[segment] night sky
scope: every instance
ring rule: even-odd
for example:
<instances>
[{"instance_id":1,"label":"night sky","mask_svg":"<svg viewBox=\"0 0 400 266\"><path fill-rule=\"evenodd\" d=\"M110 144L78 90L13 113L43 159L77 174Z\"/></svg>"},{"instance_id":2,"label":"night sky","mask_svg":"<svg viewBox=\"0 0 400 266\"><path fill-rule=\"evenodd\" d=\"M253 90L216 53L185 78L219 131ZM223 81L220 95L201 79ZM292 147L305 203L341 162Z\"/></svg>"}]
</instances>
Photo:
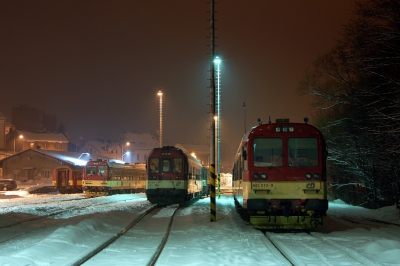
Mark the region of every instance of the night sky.
<instances>
[{"instance_id":1,"label":"night sky","mask_svg":"<svg viewBox=\"0 0 400 266\"><path fill-rule=\"evenodd\" d=\"M56 114L69 133L71 142L82 136L88 141L99 137L114 140L124 131L137 131L158 136L159 122L159 103L158 90L163 90L163 143L172 145L178 143L209 144L209 117L210 7L208 0L106 0L0 0L0 111L11 121L11 108L24 104L40 109L49 114ZM266 123L268 119L287 118L294 122L303 122L303 117L312 115L308 96L299 96L296 90L299 82L307 69L318 56L329 51L339 37L339 33L352 16L353 0L323 0L257 0L251 1L217 0L215 7L216 46L215 51L221 57L221 142L226 152L221 157L232 157L244 133L245 117L243 102L246 102L246 128L256 125L259 117Z\"/></svg>"}]
</instances>

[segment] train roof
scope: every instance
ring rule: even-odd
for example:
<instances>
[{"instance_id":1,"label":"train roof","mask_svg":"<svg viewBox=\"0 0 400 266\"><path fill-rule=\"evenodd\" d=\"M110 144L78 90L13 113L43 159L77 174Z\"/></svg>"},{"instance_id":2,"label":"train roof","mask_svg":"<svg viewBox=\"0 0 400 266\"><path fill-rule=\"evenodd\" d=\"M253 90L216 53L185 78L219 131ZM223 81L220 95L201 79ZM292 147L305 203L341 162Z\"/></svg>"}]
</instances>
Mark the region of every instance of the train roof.
<instances>
[{"instance_id":1,"label":"train roof","mask_svg":"<svg viewBox=\"0 0 400 266\"><path fill-rule=\"evenodd\" d=\"M150 158L153 154L154 151L169 150L175 150L179 152L183 155L187 157L189 159L196 161L199 165L203 166L199 159L191 154L187 151L177 147L173 146L164 146L160 148L154 148L150 154L149 154L148 158Z\"/></svg>"},{"instance_id":2,"label":"train roof","mask_svg":"<svg viewBox=\"0 0 400 266\"><path fill-rule=\"evenodd\" d=\"M299 125L303 126L306 125L314 128L320 133L321 133L315 126L308 124L308 118L304 118L304 123L294 122L289 122L289 119L276 119L276 122L274 123L269 122L268 124L262 124L262 121L259 125L251 127L244 135L239 144L239 146L237 152L238 153L240 152L240 148L242 145L242 143L247 142L251 133L258 128L265 127L272 125L274 126L278 125L287 126L294 125Z\"/></svg>"},{"instance_id":3,"label":"train roof","mask_svg":"<svg viewBox=\"0 0 400 266\"><path fill-rule=\"evenodd\" d=\"M96 162L100 163L104 163L108 165L109 167L116 168L131 168L135 169L137 168L141 168L145 167L145 164L143 163L130 164L128 163L123 163L112 161L97 159L99 160L92 160L88 161L86 165L94 163L95 164Z\"/></svg>"}]
</instances>

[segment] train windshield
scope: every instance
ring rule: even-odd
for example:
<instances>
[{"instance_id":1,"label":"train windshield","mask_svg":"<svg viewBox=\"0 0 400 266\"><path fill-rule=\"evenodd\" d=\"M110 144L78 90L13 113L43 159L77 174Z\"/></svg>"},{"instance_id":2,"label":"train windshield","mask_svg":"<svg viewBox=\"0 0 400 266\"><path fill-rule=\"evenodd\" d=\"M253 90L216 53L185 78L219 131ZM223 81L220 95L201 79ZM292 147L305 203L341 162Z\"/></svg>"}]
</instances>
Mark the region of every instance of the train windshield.
<instances>
[{"instance_id":1,"label":"train windshield","mask_svg":"<svg viewBox=\"0 0 400 266\"><path fill-rule=\"evenodd\" d=\"M86 169L86 175L95 175L96 171L96 166L87 166Z\"/></svg>"},{"instance_id":2,"label":"train windshield","mask_svg":"<svg viewBox=\"0 0 400 266\"><path fill-rule=\"evenodd\" d=\"M101 176L106 177L107 175L107 166L98 166L98 175Z\"/></svg>"},{"instance_id":3,"label":"train windshield","mask_svg":"<svg viewBox=\"0 0 400 266\"><path fill-rule=\"evenodd\" d=\"M280 138L255 138L253 144L253 154L254 166L257 167L283 166L283 140Z\"/></svg>"},{"instance_id":4,"label":"train windshield","mask_svg":"<svg viewBox=\"0 0 400 266\"><path fill-rule=\"evenodd\" d=\"M289 166L294 167L298 166L302 167L307 166L318 166L318 142L317 138L288 138L288 160Z\"/></svg>"},{"instance_id":5,"label":"train windshield","mask_svg":"<svg viewBox=\"0 0 400 266\"><path fill-rule=\"evenodd\" d=\"M150 167L149 169L150 173L159 173L159 158L150 158L150 164L149 162Z\"/></svg>"},{"instance_id":6,"label":"train windshield","mask_svg":"<svg viewBox=\"0 0 400 266\"><path fill-rule=\"evenodd\" d=\"M183 171L183 162L182 158L165 158L161 159L161 168L163 173L173 172L174 173L182 173ZM159 173L159 167L158 167L160 162L159 158L151 158L150 161L150 173Z\"/></svg>"},{"instance_id":7,"label":"train windshield","mask_svg":"<svg viewBox=\"0 0 400 266\"><path fill-rule=\"evenodd\" d=\"M173 172L176 173L182 173L182 167L183 163L182 158L173 158Z\"/></svg>"}]
</instances>

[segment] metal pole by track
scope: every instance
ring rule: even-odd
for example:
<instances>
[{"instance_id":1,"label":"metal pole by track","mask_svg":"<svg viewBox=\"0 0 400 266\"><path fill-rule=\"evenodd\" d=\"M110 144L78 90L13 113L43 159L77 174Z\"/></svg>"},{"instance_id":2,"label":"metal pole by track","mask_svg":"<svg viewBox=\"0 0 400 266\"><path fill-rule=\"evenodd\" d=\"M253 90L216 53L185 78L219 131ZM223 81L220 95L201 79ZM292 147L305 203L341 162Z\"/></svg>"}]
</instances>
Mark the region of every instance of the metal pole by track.
<instances>
[{"instance_id":1,"label":"metal pole by track","mask_svg":"<svg viewBox=\"0 0 400 266\"><path fill-rule=\"evenodd\" d=\"M211 126L210 131L211 129L210 146L210 165L209 169L210 173L210 221L212 222L216 221L216 208L215 181L216 177L215 170L215 81L214 58L214 0L210 0L210 9L211 7L210 16L211 14L210 23L211 56L210 65L210 118Z\"/></svg>"}]
</instances>

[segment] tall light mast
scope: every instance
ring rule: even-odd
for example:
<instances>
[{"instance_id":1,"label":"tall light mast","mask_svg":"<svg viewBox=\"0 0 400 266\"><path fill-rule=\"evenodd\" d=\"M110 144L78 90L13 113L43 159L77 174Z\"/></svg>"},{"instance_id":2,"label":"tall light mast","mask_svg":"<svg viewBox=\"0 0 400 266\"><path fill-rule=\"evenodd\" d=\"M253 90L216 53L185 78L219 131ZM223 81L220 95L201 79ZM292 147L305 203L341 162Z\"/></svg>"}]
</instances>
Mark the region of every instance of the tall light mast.
<instances>
[{"instance_id":1,"label":"tall light mast","mask_svg":"<svg viewBox=\"0 0 400 266\"><path fill-rule=\"evenodd\" d=\"M156 94L160 97L159 102L159 131L160 137L159 141L160 149L163 145L162 146L163 137L163 129L162 112L162 96L163 94L161 90Z\"/></svg>"},{"instance_id":2,"label":"tall light mast","mask_svg":"<svg viewBox=\"0 0 400 266\"><path fill-rule=\"evenodd\" d=\"M217 83L216 81L217 89L217 100L216 104L217 110L217 119L216 117L217 123L216 127L217 129L216 135L217 149L216 151L217 155L217 177L218 197L220 194L220 184L221 164L221 116L220 118L221 112L221 101L220 97L221 93L220 88L220 65L221 61L219 57L217 55L214 60L214 62L217 66L217 72L216 70L217 76Z\"/></svg>"},{"instance_id":3,"label":"tall light mast","mask_svg":"<svg viewBox=\"0 0 400 266\"><path fill-rule=\"evenodd\" d=\"M210 14L211 18L210 19L210 37L211 43L210 47L211 49L210 72L210 120L211 126L210 130L211 135L210 140L210 164L209 168L210 174L209 179L210 177L210 221L212 222L216 221L216 212L215 189L215 129L215 80L214 75L215 77L214 64L214 31L214 0L210 0L210 10L211 8Z\"/></svg>"}]
</instances>

